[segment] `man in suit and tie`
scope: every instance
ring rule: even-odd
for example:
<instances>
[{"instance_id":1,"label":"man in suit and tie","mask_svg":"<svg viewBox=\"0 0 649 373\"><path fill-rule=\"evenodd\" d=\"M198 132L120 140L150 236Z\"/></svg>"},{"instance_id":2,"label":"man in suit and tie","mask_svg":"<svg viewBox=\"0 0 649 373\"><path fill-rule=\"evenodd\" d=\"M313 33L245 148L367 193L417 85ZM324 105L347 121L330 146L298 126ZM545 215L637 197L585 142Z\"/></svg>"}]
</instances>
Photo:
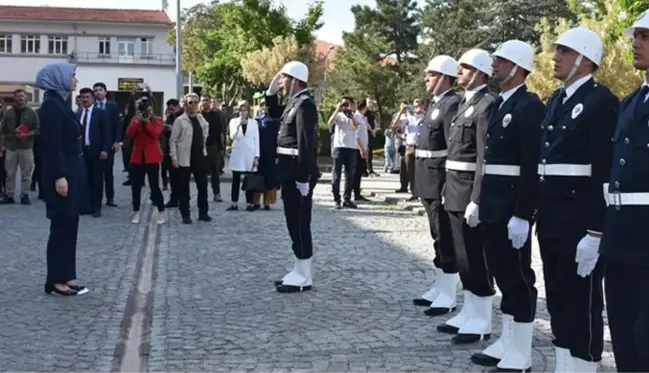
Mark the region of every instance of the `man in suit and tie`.
<instances>
[{"instance_id":1,"label":"man in suit and tie","mask_svg":"<svg viewBox=\"0 0 649 373\"><path fill-rule=\"evenodd\" d=\"M106 96L107 94L106 85L102 82L96 82L93 87L95 99L95 106L105 111L111 137L111 151L108 152L108 157L105 163L104 177L106 200L106 206L117 207L114 201L115 192L114 191L114 176L113 172L115 155L120 149L120 142L122 129L118 106L115 102L107 100Z\"/></svg>"},{"instance_id":2,"label":"man in suit and tie","mask_svg":"<svg viewBox=\"0 0 649 373\"><path fill-rule=\"evenodd\" d=\"M80 90L81 102L81 107L78 113L78 117L81 124L81 137L83 153L89 190L91 211L94 217L101 217L101 204L103 196L103 185L105 165L108 159L112 144L113 136L106 112L94 106L94 99L93 90L89 88L84 88Z\"/></svg>"}]
</instances>

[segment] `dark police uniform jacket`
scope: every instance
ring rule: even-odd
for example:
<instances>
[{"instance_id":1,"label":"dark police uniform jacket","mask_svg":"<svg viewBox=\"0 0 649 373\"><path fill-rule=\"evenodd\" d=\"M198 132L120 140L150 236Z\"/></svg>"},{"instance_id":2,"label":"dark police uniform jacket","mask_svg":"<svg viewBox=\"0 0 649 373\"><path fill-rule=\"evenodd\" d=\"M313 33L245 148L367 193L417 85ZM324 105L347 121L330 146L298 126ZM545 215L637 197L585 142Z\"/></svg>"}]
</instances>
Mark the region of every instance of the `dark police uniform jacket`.
<instances>
[{"instance_id":1,"label":"dark police uniform jacket","mask_svg":"<svg viewBox=\"0 0 649 373\"><path fill-rule=\"evenodd\" d=\"M317 152L318 115L315 103L305 90L293 95L284 107L280 118L281 122L277 140L278 149L283 148L295 149L298 155L282 155L278 150L277 167L277 180L279 184L291 181L303 183L312 182L318 177ZM269 108L270 115L277 113L281 107L278 102L277 94L272 96L266 96L266 102Z\"/></svg>"},{"instance_id":2,"label":"dark police uniform jacket","mask_svg":"<svg viewBox=\"0 0 649 373\"><path fill-rule=\"evenodd\" d=\"M507 223L512 216L531 222L534 213L538 182L537 172L541 132L540 125L545 116L545 106L535 94L528 91L526 85L521 85L503 102L499 98L492 108L486 135L484 163L479 220L486 223Z\"/></svg>"},{"instance_id":3,"label":"dark police uniform jacket","mask_svg":"<svg viewBox=\"0 0 649 373\"><path fill-rule=\"evenodd\" d=\"M496 98L489 93L487 87L480 88L469 100L461 104L453 118L447 139L448 143L448 157L446 163L446 182L443 192L445 199L445 210L452 212L458 212L465 211L470 201L479 205L482 176L482 169L475 164L483 164L484 152L484 143L488 122L489 111ZM452 170L451 162L469 166L473 170Z\"/></svg>"},{"instance_id":4,"label":"dark police uniform jacket","mask_svg":"<svg viewBox=\"0 0 649 373\"><path fill-rule=\"evenodd\" d=\"M435 102L430 105L422 121L416 146L415 175L414 193L417 197L428 199L441 199L441 194L446 175L445 164L447 149L446 137L449 132L450 125L457 110L460 100L452 90L445 93Z\"/></svg>"},{"instance_id":5,"label":"dark police uniform jacket","mask_svg":"<svg viewBox=\"0 0 649 373\"><path fill-rule=\"evenodd\" d=\"M600 248L601 254L608 259L627 264L643 266L649 266L649 245L646 228L649 221L649 205L620 205L620 198L626 199L625 193L649 193L649 101L644 102L645 96L639 89L622 100L620 107L620 114L616 129L612 138L614 150L614 154L610 176L610 182L607 186L608 197L610 204L608 208ZM640 100L638 108L634 110L636 100Z\"/></svg>"},{"instance_id":6,"label":"dark police uniform jacket","mask_svg":"<svg viewBox=\"0 0 649 373\"><path fill-rule=\"evenodd\" d=\"M539 167L539 190L537 231L539 235L552 238L563 238L578 239L584 236L587 230L602 232L606 207L602 189L603 183L608 182L612 157L612 146L611 142L617 118L619 100L606 86L595 83L590 76L568 99L562 107L563 89L556 90L548 102L546 116L541 125L542 134ZM562 176L550 175L555 164L586 166L590 166L590 176Z\"/></svg>"}]
</instances>

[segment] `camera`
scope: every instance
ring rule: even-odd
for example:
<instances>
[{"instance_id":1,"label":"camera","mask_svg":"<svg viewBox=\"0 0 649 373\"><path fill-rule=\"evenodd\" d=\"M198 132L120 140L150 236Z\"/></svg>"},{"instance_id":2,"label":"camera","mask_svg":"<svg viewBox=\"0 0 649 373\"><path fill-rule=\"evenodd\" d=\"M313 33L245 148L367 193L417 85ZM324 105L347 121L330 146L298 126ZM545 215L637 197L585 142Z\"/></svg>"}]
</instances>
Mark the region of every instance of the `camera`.
<instances>
[{"instance_id":1,"label":"camera","mask_svg":"<svg viewBox=\"0 0 649 373\"><path fill-rule=\"evenodd\" d=\"M143 118L148 118L149 114L149 108L154 106L153 99L149 91L142 91L137 93L135 99L135 106L137 111L141 113Z\"/></svg>"}]
</instances>

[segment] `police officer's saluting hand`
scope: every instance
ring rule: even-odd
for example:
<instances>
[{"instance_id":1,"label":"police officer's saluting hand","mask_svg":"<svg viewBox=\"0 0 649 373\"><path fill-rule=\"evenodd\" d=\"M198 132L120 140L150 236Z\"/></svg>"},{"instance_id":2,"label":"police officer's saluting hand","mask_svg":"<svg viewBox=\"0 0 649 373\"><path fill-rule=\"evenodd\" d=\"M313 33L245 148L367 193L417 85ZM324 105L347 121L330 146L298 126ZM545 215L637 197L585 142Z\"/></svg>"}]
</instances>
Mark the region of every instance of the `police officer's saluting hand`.
<instances>
[{"instance_id":1,"label":"police officer's saluting hand","mask_svg":"<svg viewBox=\"0 0 649 373\"><path fill-rule=\"evenodd\" d=\"M272 81L266 93L266 102L271 116L280 116L281 124L278 136L277 180L280 184L287 226L292 242L292 249L296 258L293 269L279 281L275 283L277 291L281 293L290 293L310 290L313 282L311 273L313 250L311 230L312 190L316 183L319 173L317 162L317 138L318 116L315 103L307 91L308 67L301 62L291 61L285 65ZM285 106L279 105L277 93L281 87L288 101Z\"/></svg>"}]
</instances>

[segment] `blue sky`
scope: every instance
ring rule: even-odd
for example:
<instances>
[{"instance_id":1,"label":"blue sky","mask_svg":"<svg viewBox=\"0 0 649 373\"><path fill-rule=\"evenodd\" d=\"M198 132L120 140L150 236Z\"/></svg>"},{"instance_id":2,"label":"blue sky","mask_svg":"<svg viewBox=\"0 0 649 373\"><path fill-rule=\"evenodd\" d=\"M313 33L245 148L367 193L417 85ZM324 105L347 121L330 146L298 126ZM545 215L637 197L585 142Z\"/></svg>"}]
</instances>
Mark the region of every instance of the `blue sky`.
<instances>
[{"instance_id":1,"label":"blue sky","mask_svg":"<svg viewBox=\"0 0 649 373\"><path fill-rule=\"evenodd\" d=\"M342 31L351 31L354 27L354 19L350 9L354 4L375 6L375 0L324 0L324 15L323 20L325 24L317 34L317 38L333 43L342 44ZM1 5L43 6L86 7L100 8L105 7L129 9L161 9L163 0L110 0L105 2L72 0L0 0ZM303 16L312 0L274 0L285 5L291 18L297 19ZM175 21L176 0L168 0L170 16ZM181 8L190 7L200 2L200 0L181 0Z\"/></svg>"}]
</instances>

